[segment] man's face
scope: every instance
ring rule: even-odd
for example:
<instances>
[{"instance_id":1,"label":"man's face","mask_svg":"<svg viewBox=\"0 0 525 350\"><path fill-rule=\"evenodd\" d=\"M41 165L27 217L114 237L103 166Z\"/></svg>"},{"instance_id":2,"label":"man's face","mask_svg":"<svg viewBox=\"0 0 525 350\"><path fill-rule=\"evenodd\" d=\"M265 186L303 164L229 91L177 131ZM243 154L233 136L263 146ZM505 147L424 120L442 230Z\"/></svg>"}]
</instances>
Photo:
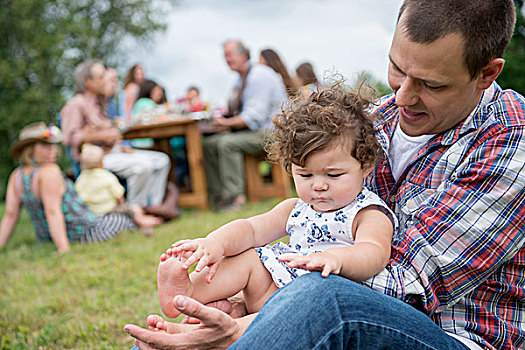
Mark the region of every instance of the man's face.
<instances>
[{"instance_id":1,"label":"man's face","mask_svg":"<svg viewBox=\"0 0 525 350\"><path fill-rule=\"evenodd\" d=\"M463 41L460 34L450 34L429 44L422 44L410 41L404 31L402 23L403 15L395 32L389 56L390 60L388 72L388 81L395 93L395 101L399 108L399 116L400 126L405 133L411 136L415 136L438 133L450 129L468 116L478 103L482 90L478 88L478 78L472 79L465 64L463 54Z\"/></svg>"},{"instance_id":2,"label":"man's face","mask_svg":"<svg viewBox=\"0 0 525 350\"><path fill-rule=\"evenodd\" d=\"M105 72L105 67L101 64L98 63L93 65L91 69L91 73L92 77L90 78L86 78L85 84L86 90L90 91L95 94L100 95L104 95L105 91L105 82L104 78Z\"/></svg>"},{"instance_id":3,"label":"man's face","mask_svg":"<svg viewBox=\"0 0 525 350\"><path fill-rule=\"evenodd\" d=\"M225 60L228 65L232 71L241 72L243 68L247 61L246 55L238 52L237 42L230 42L224 45L224 54Z\"/></svg>"},{"instance_id":4,"label":"man's face","mask_svg":"<svg viewBox=\"0 0 525 350\"><path fill-rule=\"evenodd\" d=\"M118 83L118 76L116 71L112 68L107 68L104 76L105 90L104 95L109 98L114 95L116 91Z\"/></svg>"}]
</instances>

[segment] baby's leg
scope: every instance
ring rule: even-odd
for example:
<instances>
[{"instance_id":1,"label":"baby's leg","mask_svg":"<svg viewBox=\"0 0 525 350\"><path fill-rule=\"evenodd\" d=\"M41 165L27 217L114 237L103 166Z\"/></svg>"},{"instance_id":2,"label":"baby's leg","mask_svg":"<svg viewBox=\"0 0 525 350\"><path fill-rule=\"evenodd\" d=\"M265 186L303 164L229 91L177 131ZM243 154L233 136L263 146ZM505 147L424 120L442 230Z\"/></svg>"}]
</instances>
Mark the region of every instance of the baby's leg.
<instances>
[{"instance_id":1,"label":"baby's leg","mask_svg":"<svg viewBox=\"0 0 525 350\"><path fill-rule=\"evenodd\" d=\"M180 313L174 308L172 300L177 295L184 295L192 297L202 303L206 303L232 296L243 289L247 309L250 313L258 311L264 303L277 289L269 273L262 264L256 253L252 248L238 255L223 259L211 283L206 283L207 268L198 273L194 272L189 276L182 267L182 263L177 257L172 257L160 262L158 270L158 289L161 308L165 315L169 317L176 317Z\"/></svg>"},{"instance_id":2,"label":"baby's leg","mask_svg":"<svg viewBox=\"0 0 525 350\"><path fill-rule=\"evenodd\" d=\"M162 219L154 216L145 214L142 208L138 205L129 205L131 206L126 206L131 213L134 221L139 228L147 235L152 235L154 227L162 223L163 221Z\"/></svg>"},{"instance_id":3,"label":"baby's leg","mask_svg":"<svg viewBox=\"0 0 525 350\"><path fill-rule=\"evenodd\" d=\"M182 268L183 262L178 257L172 256L166 259L162 256L158 267L157 280L160 305L162 310L165 315L172 318L176 317L181 313L173 306L173 298L177 295L183 295L192 296L193 292L193 287L186 269Z\"/></svg>"}]
</instances>

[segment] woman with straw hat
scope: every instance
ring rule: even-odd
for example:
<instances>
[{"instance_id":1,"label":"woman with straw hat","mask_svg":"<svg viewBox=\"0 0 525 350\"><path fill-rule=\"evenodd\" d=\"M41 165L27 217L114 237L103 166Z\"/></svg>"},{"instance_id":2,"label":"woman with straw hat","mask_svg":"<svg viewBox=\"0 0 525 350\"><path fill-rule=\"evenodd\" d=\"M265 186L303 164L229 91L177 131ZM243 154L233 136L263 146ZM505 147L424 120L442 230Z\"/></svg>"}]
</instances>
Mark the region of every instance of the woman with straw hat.
<instances>
[{"instance_id":1,"label":"woman with straw hat","mask_svg":"<svg viewBox=\"0 0 525 350\"><path fill-rule=\"evenodd\" d=\"M10 176L6 193L6 211L0 226L0 247L4 246L9 239L16 225L20 212L21 205L25 206L28 211L35 229L37 241L52 241L60 253L69 251L69 241L83 243L104 241L124 230L133 230L137 228L132 219L127 215L112 213L101 216L97 216L91 212L76 193L72 182L64 177L59 167L55 162L60 150L57 145L61 140L61 134L60 129L53 125L46 126L44 122L36 122L25 127L21 130L19 138L12 146L11 155L20 160L21 166L15 169Z\"/></svg>"}]
</instances>

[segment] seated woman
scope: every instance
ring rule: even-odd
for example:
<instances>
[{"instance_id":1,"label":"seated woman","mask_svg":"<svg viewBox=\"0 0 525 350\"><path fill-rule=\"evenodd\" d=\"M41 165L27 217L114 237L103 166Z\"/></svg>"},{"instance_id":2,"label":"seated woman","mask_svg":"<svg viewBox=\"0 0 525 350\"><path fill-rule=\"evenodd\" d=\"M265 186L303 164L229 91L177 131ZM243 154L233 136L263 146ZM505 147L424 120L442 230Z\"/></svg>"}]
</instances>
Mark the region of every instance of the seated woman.
<instances>
[{"instance_id":1,"label":"seated woman","mask_svg":"<svg viewBox=\"0 0 525 350\"><path fill-rule=\"evenodd\" d=\"M131 114L132 116L132 121L135 123L143 118L145 112L152 111L154 110L166 101L163 88L152 80L146 79L140 85L139 92ZM149 148L153 147L153 139L136 139L131 141L132 147L143 148Z\"/></svg>"},{"instance_id":2,"label":"seated woman","mask_svg":"<svg viewBox=\"0 0 525 350\"><path fill-rule=\"evenodd\" d=\"M301 63L296 69L296 77L297 81L300 86L300 90L303 96L306 98L310 96L310 94L317 91L321 85L318 80L314 71L312 64L308 62Z\"/></svg>"},{"instance_id":3,"label":"seated woman","mask_svg":"<svg viewBox=\"0 0 525 350\"><path fill-rule=\"evenodd\" d=\"M159 85L153 80L146 79L140 84L139 93L138 91L137 101L134 103L132 111L132 117L136 117L136 116L145 111L153 110L158 107L166 101L163 87Z\"/></svg>"},{"instance_id":4,"label":"seated woman","mask_svg":"<svg viewBox=\"0 0 525 350\"><path fill-rule=\"evenodd\" d=\"M131 120L132 110L134 105L137 100L140 88L140 84L144 81L144 71L143 67L139 64L134 64L129 70L126 75L124 82L123 90L119 96L119 107L120 105L119 115L125 118L125 122L127 125L131 124Z\"/></svg>"},{"instance_id":5,"label":"seated woman","mask_svg":"<svg viewBox=\"0 0 525 350\"><path fill-rule=\"evenodd\" d=\"M286 68L279 55L273 50L268 48L263 50L260 52L259 63L266 65L273 69L277 73L280 75L286 88L287 93L289 97L293 97L297 92L297 85L290 76Z\"/></svg>"},{"instance_id":6,"label":"seated woman","mask_svg":"<svg viewBox=\"0 0 525 350\"><path fill-rule=\"evenodd\" d=\"M60 254L69 250L69 242L87 243L105 241L126 230L136 230L137 226L129 216L118 213L111 213L100 216L95 215L82 201L74 189L73 183L62 174L59 166L55 163L59 149L57 145L61 140L61 131L55 126L47 126L42 122L31 124L23 128L20 134L19 140L14 143L11 152L12 156L20 160L21 165L12 172L9 179L6 194L6 211L0 226L0 247L4 246L11 236L17 223L22 205L27 209L34 227L37 241L52 241L56 246Z\"/></svg>"}]
</instances>

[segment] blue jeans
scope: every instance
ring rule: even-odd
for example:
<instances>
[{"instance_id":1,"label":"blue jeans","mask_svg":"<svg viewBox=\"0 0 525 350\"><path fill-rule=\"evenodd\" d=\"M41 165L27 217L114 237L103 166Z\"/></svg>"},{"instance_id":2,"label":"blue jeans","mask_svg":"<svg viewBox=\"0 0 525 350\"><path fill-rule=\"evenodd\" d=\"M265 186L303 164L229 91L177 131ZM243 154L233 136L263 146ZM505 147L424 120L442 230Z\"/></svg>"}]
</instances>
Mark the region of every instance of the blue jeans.
<instances>
[{"instance_id":1,"label":"blue jeans","mask_svg":"<svg viewBox=\"0 0 525 350\"><path fill-rule=\"evenodd\" d=\"M266 302L260 313L241 338L230 347L230 349L395 349L403 350L430 349L455 349L468 350L466 346L444 332L426 315L400 300L387 296L339 276L331 275L325 279L315 272L300 277L277 292Z\"/></svg>"}]
</instances>

